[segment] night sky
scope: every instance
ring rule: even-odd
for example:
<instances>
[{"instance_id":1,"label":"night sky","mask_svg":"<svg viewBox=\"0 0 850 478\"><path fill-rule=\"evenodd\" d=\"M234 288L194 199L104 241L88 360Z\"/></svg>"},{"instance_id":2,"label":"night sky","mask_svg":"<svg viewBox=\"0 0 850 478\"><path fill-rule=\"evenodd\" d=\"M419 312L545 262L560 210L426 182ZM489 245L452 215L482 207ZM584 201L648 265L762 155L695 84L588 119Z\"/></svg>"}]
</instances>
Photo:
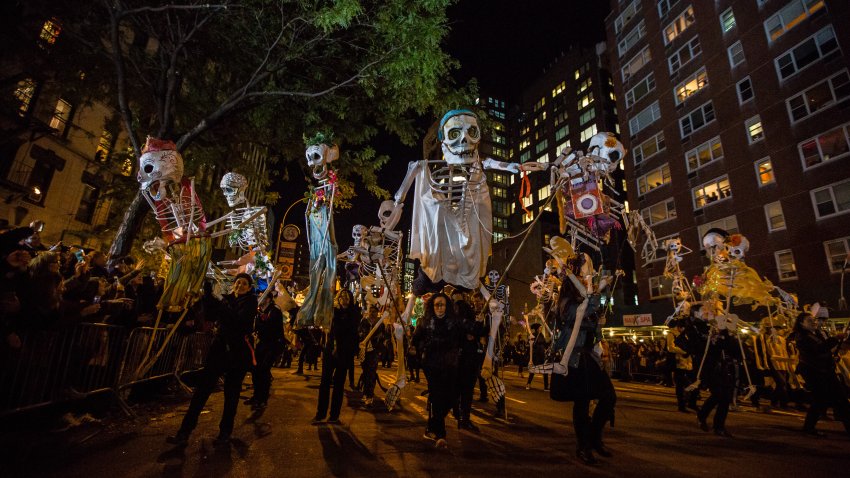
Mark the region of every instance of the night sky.
<instances>
[{"instance_id":1,"label":"night sky","mask_svg":"<svg viewBox=\"0 0 850 478\"><path fill-rule=\"evenodd\" d=\"M457 84L462 85L473 77L477 79L481 90L505 99L508 104L541 75L545 67L573 45L590 46L605 40L604 19L609 10L608 0L536 0L520 1L498 0L462 0L449 9L451 32L445 44L446 51L461 62L461 69L454 74ZM379 154L388 154L392 159L379 173L379 184L393 194L400 185L409 161L420 159L422 146L406 147L389 135L380 135L372 142ZM351 245L351 230L354 224L376 225L380 201L358 184L354 210L335 213L336 238L341 251ZM292 168L293 178L286 186L279 206L275 208L278 218L292 201L302 196L306 186L301 190L300 172ZM294 223L303 228L304 206L295 206L287 218L287 223ZM408 195L405 214L400 224L405 230L409 227L412 198ZM419 122L423 137L425 130L436 118L421 118Z\"/></svg>"}]
</instances>

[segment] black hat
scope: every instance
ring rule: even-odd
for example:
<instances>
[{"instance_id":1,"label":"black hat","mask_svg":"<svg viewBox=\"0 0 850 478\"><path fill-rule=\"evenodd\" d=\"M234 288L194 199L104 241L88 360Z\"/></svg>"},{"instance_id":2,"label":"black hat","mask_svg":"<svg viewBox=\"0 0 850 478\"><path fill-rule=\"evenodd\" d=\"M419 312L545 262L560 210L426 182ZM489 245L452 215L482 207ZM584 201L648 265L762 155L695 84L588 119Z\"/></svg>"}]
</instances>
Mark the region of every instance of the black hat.
<instances>
[{"instance_id":1,"label":"black hat","mask_svg":"<svg viewBox=\"0 0 850 478\"><path fill-rule=\"evenodd\" d=\"M20 227L8 231L4 233L0 234L0 255L6 256L14 250L23 249L27 249L26 247L18 245L21 241L33 235L34 231L31 227Z\"/></svg>"},{"instance_id":2,"label":"black hat","mask_svg":"<svg viewBox=\"0 0 850 478\"><path fill-rule=\"evenodd\" d=\"M240 278L244 278L247 282L249 286L253 287L253 278L248 274L243 272L236 275L234 281Z\"/></svg>"}]
</instances>

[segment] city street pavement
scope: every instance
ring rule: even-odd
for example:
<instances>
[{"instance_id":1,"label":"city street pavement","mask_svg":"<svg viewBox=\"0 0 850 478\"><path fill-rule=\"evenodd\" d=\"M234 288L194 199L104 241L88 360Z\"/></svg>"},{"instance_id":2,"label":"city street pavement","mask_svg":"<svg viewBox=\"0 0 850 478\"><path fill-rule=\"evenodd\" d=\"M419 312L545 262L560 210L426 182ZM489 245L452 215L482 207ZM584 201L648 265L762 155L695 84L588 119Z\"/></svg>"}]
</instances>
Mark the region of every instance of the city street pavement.
<instances>
[{"instance_id":1,"label":"city street pavement","mask_svg":"<svg viewBox=\"0 0 850 478\"><path fill-rule=\"evenodd\" d=\"M615 428L606 428L606 443L616 455L592 467L581 464L575 458L575 443L571 422L571 404L552 402L543 390L541 377L536 377L531 391L524 390L524 381L512 368L506 375L508 420L493 418L494 404L475 402L473 421L482 429L480 434L457 430L455 419L447 418L449 449L439 450L422 437L427 409L423 383L407 385L398 408L389 413L377 400L373 411L362 408L358 393L346 390L346 402L341 417L342 425L312 425L319 380L318 371L296 376L291 369L274 369L273 396L265 413L259 417L252 416L247 406L240 405L231 448L213 449L222 402L222 393L214 393L187 448L181 449L165 444L165 437L177 430L189 399L167 404L134 420L115 419L61 439L54 437L49 447L20 444L14 450L15 457L4 457L4 468L11 463L11 473L2 476L99 477L323 477L466 476L485 477L518 476L708 476L842 476L850 466L850 441L838 422L822 422L818 427L828 433L826 439L801 435L802 414L798 412L758 412L748 406L730 414L726 425L735 438L724 438L698 430L695 415L677 412L672 388L640 383L616 383L618 397ZM394 369L378 370L385 386L394 377ZM28 440L26 432L21 430L22 441Z\"/></svg>"}]
</instances>

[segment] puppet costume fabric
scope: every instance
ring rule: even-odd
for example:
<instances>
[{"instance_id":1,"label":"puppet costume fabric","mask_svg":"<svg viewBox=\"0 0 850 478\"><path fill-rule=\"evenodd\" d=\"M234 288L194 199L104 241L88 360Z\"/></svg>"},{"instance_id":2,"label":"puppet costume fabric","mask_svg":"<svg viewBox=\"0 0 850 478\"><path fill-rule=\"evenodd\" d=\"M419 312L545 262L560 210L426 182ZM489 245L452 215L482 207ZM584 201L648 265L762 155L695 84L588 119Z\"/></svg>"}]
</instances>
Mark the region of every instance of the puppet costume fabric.
<instances>
[{"instance_id":1,"label":"puppet costume fabric","mask_svg":"<svg viewBox=\"0 0 850 478\"><path fill-rule=\"evenodd\" d=\"M313 325L326 328L330 326L333 313L333 290L335 285L337 246L335 242L330 207L320 206L307 213L307 226L310 249L310 280L309 291L297 315L296 321L299 326Z\"/></svg>"}]
</instances>

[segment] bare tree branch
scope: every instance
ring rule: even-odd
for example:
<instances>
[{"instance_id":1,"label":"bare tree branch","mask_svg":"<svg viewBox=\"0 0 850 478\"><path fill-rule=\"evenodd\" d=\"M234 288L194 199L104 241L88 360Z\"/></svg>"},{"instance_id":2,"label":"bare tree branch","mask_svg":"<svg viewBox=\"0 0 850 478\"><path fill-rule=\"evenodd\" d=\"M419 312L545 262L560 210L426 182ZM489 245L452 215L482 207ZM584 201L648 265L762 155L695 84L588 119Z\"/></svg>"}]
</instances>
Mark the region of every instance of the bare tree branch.
<instances>
[{"instance_id":1,"label":"bare tree branch","mask_svg":"<svg viewBox=\"0 0 850 478\"><path fill-rule=\"evenodd\" d=\"M124 17L141 13L152 13L175 10L185 10L214 9L222 9L226 10L230 8L239 8L239 5L219 4L202 4L198 5L168 5L157 7L143 7L121 11L117 12L116 18L120 19Z\"/></svg>"},{"instance_id":2,"label":"bare tree branch","mask_svg":"<svg viewBox=\"0 0 850 478\"><path fill-rule=\"evenodd\" d=\"M141 148L133 128L133 118L127 102L126 91L126 75L124 61L121 49L121 42L119 28L119 18L114 10L107 5L110 16L110 32L112 56L116 71L118 101L119 107L124 125L127 131L128 138L133 147L135 153L138 157L141 153Z\"/></svg>"}]
</instances>

